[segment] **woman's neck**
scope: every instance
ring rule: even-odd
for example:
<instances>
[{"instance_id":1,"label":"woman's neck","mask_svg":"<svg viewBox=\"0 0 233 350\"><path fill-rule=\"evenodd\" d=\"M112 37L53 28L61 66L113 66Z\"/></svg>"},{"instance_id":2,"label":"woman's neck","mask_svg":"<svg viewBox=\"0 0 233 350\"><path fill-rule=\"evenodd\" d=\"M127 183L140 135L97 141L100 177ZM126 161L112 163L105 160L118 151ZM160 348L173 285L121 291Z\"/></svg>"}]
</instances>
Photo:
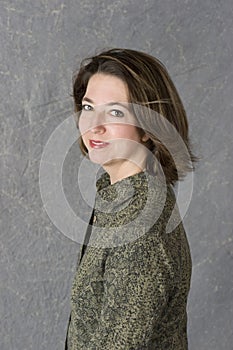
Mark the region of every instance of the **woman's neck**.
<instances>
[{"instance_id":1,"label":"woman's neck","mask_svg":"<svg viewBox=\"0 0 233 350\"><path fill-rule=\"evenodd\" d=\"M120 167L116 164L115 168L111 163L111 166L108 166L108 164L105 164L103 167L105 171L109 174L111 184L113 184L123 179L141 172L144 171L144 166L139 166L135 164L131 163L129 165L128 161L127 164L122 164Z\"/></svg>"}]
</instances>

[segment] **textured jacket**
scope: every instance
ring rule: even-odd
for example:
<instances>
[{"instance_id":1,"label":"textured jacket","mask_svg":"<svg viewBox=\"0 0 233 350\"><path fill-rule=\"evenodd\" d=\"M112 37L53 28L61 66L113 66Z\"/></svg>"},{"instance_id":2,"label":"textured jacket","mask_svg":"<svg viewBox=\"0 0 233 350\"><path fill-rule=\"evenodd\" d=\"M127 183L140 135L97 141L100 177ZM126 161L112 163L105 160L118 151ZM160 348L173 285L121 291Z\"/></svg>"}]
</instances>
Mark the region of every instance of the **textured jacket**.
<instances>
[{"instance_id":1,"label":"textured jacket","mask_svg":"<svg viewBox=\"0 0 233 350\"><path fill-rule=\"evenodd\" d=\"M85 246L82 248L72 288L71 299L71 313L67 336L67 350L153 350L184 350L188 349L187 340L187 319L186 310L187 298L190 286L191 262L189 247L187 242L186 235L175 204L175 198L172 188L159 181L157 177L150 175L146 172L142 172L111 185L107 174L103 175L97 183L97 191L92 225L89 242L84 253ZM168 227L173 229L168 233Z\"/></svg>"}]
</instances>

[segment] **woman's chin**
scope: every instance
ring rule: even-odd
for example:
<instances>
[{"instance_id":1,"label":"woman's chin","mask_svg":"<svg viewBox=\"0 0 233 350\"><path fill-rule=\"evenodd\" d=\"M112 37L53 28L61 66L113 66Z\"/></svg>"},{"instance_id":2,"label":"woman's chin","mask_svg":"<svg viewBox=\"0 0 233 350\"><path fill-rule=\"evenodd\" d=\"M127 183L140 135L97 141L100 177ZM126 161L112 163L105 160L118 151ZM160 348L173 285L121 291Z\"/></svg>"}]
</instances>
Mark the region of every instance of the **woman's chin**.
<instances>
[{"instance_id":1,"label":"woman's chin","mask_svg":"<svg viewBox=\"0 0 233 350\"><path fill-rule=\"evenodd\" d=\"M96 155L92 154L90 155L89 153L89 157L90 161L96 164L98 164L102 166L106 164L111 163L112 160L106 159L106 157Z\"/></svg>"},{"instance_id":2,"label":"woman's chin","mask_svg":"<svg viewBox=\"0 0 233 350\"><path fill-rule=\"evenodd\" d=\"M125 160L117 158L110 158L105 156L105 157L99 155L89 154L89 157L90 161L101 166L105 167L109 167L119 165L119 166L122 164L119 164L125 161Z\"/></svg>"}]
</instances>

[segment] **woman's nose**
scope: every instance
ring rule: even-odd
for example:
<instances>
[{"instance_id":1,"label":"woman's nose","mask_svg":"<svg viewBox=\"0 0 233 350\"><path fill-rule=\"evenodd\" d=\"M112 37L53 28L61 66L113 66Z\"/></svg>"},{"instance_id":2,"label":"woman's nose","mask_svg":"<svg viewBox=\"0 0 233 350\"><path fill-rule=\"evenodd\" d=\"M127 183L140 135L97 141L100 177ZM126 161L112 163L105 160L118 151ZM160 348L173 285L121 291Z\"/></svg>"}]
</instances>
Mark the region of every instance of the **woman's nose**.
<instances>
[{"instance_id":1,"label":"woman's nose","mask_svg":"<svg viewBox=\"0 0 233 350\"><path fill-rule=\"evenodd\" d=\"M93 119L92 120L92 125L90 127L90 131L96 134L101 134L105 132L105 115L104 110L101 109L103 108L99 108L99 109L95 111L95 115Z\"/></svg>"},{"instance_id":2,"label":"woman's nose","mask_svg":"<svg viewBox=\"0 0 233 350\"><path fill-rule=\"evenodd\" d=\"M99 125L95 125L91 127L90 131L95 134L102 134L104 133L106 129L105 130L105 125L101 124L97 124Z\"/></svg>"},{"instance_id":3,"label":"woman's nose","mask_svg":"<svg viewBox=\"0 0 233 350\"><path fill-rule=\"evenodd\" d=\"M105 128L106 123L105 118L105 113L104 115L103 111L99 111L95 110L90 112L82 113L79 120L79 128L82 134L89 132L91 132L95 134L100 134L105 132L106 126Z\"/></svg>"}]
</instances>

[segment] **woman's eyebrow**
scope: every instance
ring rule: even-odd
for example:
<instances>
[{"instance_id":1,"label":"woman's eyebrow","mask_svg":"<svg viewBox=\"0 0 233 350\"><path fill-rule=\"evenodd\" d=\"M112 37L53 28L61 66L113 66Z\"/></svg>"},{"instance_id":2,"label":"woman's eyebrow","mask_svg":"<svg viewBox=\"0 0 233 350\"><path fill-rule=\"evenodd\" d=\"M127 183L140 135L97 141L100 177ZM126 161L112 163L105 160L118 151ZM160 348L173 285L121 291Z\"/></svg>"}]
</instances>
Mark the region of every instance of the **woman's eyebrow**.
<instances>
[{"instance_id":1,"label":"woman's eyebrow","mask_svg":"<svg viewBox=\"0 0 233 350\"><path fill-rule=\"evenodd\" d=\"M123 107L129 109L129 103L127 102L120 102L116 101L114 102L110 102L105 105L111 106L114 105L118 105Z\"/></svg>"},{"instance_id":2,"label":"woman's eyebrow","mask_svg":"<svg viewBox=\"0 0 233 350\"><path fill-rule=\"evenodd\" d=\"M109 106L118 105L123 107L129 110L130 112L130 108L129 105L131 105L127 102L123 102L114 101L104 104L103 105ZM91 99L87 97L84 97L82 101L84 101L94 104L94 101Z\"/></svg>"},{"instance_id":3,"label":"woman's eyebrow","mask_svg":"<svg viewBox=\"0 0 233 350\"><path fill-rule=\"evenodd\" d=\"M82 100L82 101L86 101L92 103L94 103L94 101L87 97L84 97Z\"/></svg>"}]
</instances>

